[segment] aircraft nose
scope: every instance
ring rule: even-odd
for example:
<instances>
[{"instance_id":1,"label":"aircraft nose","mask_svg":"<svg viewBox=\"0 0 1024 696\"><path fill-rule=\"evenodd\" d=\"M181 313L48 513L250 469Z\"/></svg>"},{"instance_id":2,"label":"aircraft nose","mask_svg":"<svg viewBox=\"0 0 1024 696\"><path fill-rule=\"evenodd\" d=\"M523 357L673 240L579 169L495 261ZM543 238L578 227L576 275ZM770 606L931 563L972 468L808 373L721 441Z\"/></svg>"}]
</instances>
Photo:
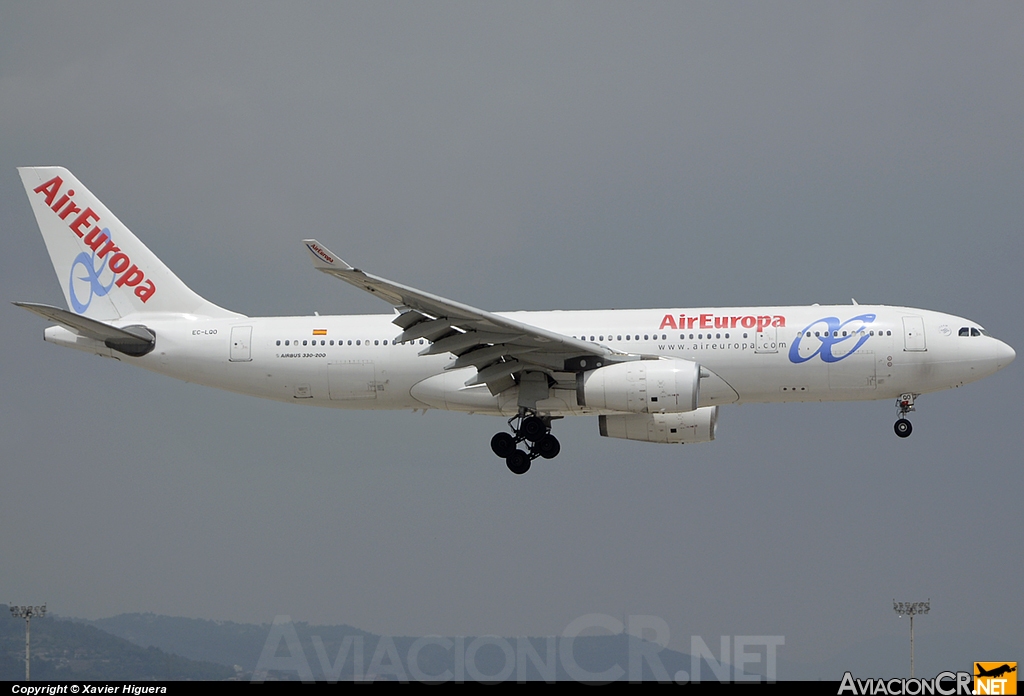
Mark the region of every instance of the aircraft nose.
<instances>
[{"instance_id":1,"label":"aircraft nose","mask_svg":"<svg viewBox=\"0 0 1024 696\"><path fill-rule=\"evenodd\" d=\"M1015 358L1015 350L1007 344L1001 341L997 341L996 350L996 355L997 369L1001 369L1011 363Z\"/></svg>"}]
</instances>

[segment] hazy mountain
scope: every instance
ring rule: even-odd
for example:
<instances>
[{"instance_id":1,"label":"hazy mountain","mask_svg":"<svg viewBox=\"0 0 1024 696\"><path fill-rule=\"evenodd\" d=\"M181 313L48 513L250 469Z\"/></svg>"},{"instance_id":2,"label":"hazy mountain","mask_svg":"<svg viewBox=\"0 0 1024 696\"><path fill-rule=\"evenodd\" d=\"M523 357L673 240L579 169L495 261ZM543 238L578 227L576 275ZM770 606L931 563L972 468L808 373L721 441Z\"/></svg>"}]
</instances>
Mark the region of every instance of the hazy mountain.
<instances>
[{"instance_id":1,"label":"hazy mountain","mask_svg":"<svg viewBox=\"0 0 1024 696\"><path fill-rule=\"evenodd\" d=\"M190 658L211 660L239 668L249 675L256 670L268 640L273 643L274 655L286 668L269 670L268 679L299 679L305 664L315 679L389 678L425 679L433 677L484 681L508 673L507 679L584 679L596 682L639 675L645 680L670 679L691 671L691 656L672 650L658 650L657 646L626 635L582 636L572 640L572 653L566 656L561 638L434 637L428 638L379 636L346 625L326 626L297 622L289 624L298 642L298 650L293 650L284 631L274 638L271 624L254 625L160 616L153 614L124 614L88 623L141 646L151 646ZM701 665L703 679L714 679L714 674L705 660ZM731 675L728 665L718 668ZM717 657L719 645L710 646ZM756 663L746 670L756 672Z\"/></svg>"},{"instance_id":2,"label":"hazy mountain","mask_svg":"<svg viewBox=\"0 0 1024 696\"><path fill-rule=\"evenodd\" d=\"M120 679L143 680L219 680L235 678L237 674L232 667L210 661L188 659L155 647L145 647L81 622L70 619L43 617L31 621L31 676L33 680L97 680ZM24 676L25 620L11 618L7 605L0 605L0 680L22 680Z\"/></svg>"}]
</instances>

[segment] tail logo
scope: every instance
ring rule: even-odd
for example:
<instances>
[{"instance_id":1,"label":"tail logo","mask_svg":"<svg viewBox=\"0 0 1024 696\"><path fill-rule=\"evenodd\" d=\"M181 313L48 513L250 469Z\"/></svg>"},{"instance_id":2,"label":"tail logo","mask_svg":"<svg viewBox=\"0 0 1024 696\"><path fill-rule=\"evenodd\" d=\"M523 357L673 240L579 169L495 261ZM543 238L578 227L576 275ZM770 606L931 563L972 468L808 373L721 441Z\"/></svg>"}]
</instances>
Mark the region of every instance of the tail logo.
<instances>
[{"instance_id":1,"label":"tail logo","mask_svg":"<svg viewBox=\"0 0 1024 696\"><path fill-rule=\"evenodd\" d=\"M76 257L72 264L68 293L74 310L80 314L87 310L94 296L106 296L114 286L134 288L134 293L144 304L156 291L156 286L131 260L128 254L114 244L110 230L102 225L100 217L90 206L82 210L73 199L74 191L69 189L58 199L64 181L58 176L32 190L44 196L45 203L62 221L72 218L68 225L69 230L81 239L93 252L84 251ZM75 288L75 270L80 266L86 270L86 276L79 276L76 280L89 282L89 296L83 304ZM106 265L113 274L110 283L104 285L100 278ZM74 213L80 213L75 217L71 218Z\"/></svg>"},{"instance_id":2,"label":"tail logo","mask_svg":"<svg viewBox=\"0 0 1024 696\"><path fill-rule=\"evenodd\" d=\"M95 263L97 256L95 249L91 255L84 251L77 256L72 264L69 282L69 295L72 306L75 312L82 314L86 312L95 296L103 297L109 293L117 277L112 273L109 282L105 286L99 277L106 269L106 265L101 258L98 268ZM84 302L79 298L75 280L88 282L88 296ZM76 271L77 267L82 267L86 275L76 277ZM103 230L109 237L110 233L108 229Z\"/></svg>"}]
</instances>

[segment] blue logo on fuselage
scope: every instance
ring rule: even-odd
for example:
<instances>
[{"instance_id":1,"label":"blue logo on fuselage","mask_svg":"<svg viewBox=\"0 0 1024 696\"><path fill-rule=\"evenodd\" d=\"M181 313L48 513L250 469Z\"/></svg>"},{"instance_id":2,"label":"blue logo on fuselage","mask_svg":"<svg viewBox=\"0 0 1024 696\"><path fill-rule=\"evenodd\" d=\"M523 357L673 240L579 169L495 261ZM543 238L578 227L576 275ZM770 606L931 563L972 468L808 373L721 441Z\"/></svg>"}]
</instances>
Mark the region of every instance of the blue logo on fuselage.
<instances>
[{"instance_id":1,"label":"blue logo on fuselage","mask_svg":"<svg viewBox=\"0 0 1024 696\"><path fill-rule=\"evenodd\" d=\"M842 323L837 317L827 317L814 321L798 333L790 348L789 358L792 363L803 363L819 355L824 362L829 363L837 362L856 352L871 337L866 327L875 320L876 314L861 314ZM802 355L801 343L803 339L819 341L818 347L806 354L807 347ZM814 327L820 327L818 331L814 331Z\"/></svg>"}]
</instances>

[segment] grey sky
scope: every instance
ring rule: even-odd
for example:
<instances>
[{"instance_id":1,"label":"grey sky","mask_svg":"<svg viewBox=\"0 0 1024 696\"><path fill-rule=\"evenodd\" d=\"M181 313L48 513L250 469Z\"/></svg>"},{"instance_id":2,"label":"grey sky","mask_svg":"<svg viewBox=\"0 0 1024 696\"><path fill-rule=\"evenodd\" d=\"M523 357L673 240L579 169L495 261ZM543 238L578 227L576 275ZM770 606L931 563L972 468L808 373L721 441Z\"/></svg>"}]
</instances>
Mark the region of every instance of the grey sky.
<instances>
[{"instance_id":1,"label":"grey sky","mask_svg":"<svg viewBox=\"0 0 1024 696\"><path fill-rule=\"evenodd\" d=\"M0 12L0 299L64 303L14 167L66 165L199 294L246 315L387 312L389 307L313 270L298 240L314 235L351 263L407 284L492 310L881 302L968 315L1020 351L1024 200L1024 9L1020 4L539 3L188 4L14 3ZM0 370L0 588L3 602L46 603L59 614L97 618L131 610L262 623L276 614L394 634L556 634L581 613L652 614L665 618L683 650L690 634L783 634L786 659L823 659L862 639L907 630L891 611L891 599L933 599L919 634L973 630L1020 648L1021 487L1020 366L963 389L922 397L909 441L893 436L891 402L724 407L716 443L666 448L599 438L595 418L558 423L563 455L523 477L512 476L486 446L501 419L442 413L351 413L296 407L218 392L41 343L42 320L10 306L0 311L6 355Z\"/></svg>"}]
</instances>

